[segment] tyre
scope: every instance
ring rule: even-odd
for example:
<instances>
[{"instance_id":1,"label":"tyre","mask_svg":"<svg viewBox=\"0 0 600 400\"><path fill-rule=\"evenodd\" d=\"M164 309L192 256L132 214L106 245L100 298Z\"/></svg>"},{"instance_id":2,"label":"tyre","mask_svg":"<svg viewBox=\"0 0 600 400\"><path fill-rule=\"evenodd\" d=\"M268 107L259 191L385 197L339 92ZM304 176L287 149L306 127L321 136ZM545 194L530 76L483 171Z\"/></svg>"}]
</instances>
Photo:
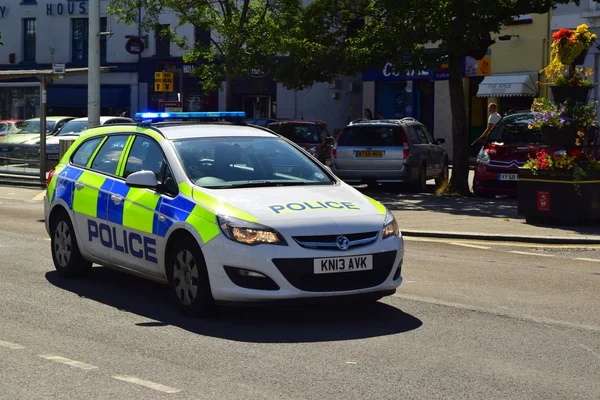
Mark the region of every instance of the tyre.
<instances>
[{"instance_id":1,"label":"tyre","mask_svg":"<svg viewBox=\"0 0 600 400\"><path fill-rule=\"evenodd\" d=\"M419 181L417 181L411 185L413 189L414 192L419 193L425 192L426 188L426 184L427 180L426 175L426 166L422 165L419 171L418 180Z\"/></svg>"},{"instance_id":2,"label":"tyre","mask_svg":"<svg viewBox=\"0 0 600 400\"><path fill-rule=\"evenodd\" d=\"M445 162L441 173L438 177L435 178L435 183L438 188L444 185L448 181L449 177L449 167L447 162Z\"/></svg>"},{"instance_id":3,"label":"tyre","mask_svg":"<svg viewBox=\"0 0 600 400\"><path fill-rule=\"evenodd\" d=\"M167 274L173 297L179 309L184 315L205 317L214 315L215 311L215 303L212 294L206 266L202 253L196 241L192 238L188 237L175 243L167 258Z\"/></svg>"},{"instance_id":4,"label":"tyre","mask_svg":"<svg viewBox=\"0 0 600 400\"><path fill-rule=\"evenodd\" d=\"M86 275L91 269L92 263L84 259L80 251L72 224L69 215L64 211L60 211L53 220L51 228L51 252L54 265L60 277L69 278Z\"/></svg>"}]
</instances>

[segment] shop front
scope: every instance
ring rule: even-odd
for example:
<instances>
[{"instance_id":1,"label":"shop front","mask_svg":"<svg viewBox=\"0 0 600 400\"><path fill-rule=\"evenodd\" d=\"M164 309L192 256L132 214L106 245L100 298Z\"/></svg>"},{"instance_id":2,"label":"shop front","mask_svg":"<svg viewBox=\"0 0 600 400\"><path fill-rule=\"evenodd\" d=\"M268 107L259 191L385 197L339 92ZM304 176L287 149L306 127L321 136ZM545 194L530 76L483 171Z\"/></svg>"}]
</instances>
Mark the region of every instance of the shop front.
<instances>
[{"instance_id":1,"label":"shop front","mask_svg":"<svg viewBox=\"0 0 600 400\"><path fill-rule=\"evenodd\" d=\"M248 77L235 80L233 83L233 92L234 98L231 110L243 110L248 118L277 118L277 86L272 76L257 72Z\"/></svg>"}]
</instances>

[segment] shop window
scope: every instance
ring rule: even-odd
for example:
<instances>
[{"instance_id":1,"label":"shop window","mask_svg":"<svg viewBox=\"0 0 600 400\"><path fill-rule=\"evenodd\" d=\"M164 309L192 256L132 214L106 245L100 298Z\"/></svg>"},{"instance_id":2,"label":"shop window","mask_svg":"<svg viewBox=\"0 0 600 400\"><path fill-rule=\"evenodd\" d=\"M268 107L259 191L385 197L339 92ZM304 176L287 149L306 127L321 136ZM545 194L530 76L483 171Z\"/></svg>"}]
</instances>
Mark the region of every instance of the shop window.
<instances>
[{"instance_id":1,"label":"shop window","mask_svg":"<svg viewBox=\"0 0 600 400\"><path fill-rule=\"evenodd\" d=\"M87 18L76 18L72 20L72 62L77 63L87 63L88 57L88 44L89 22ZM100 36L100 54L101 62L106 62L107 46L107 36ZM100 32L106 31L107 27L107 18L103 16L100 20Z\"/></svg>"},{"instance_id":2,"label":"shop window","mask_svg":"<svg viewBox=\"0 0 600 400\"><path fill-rule=\"evenodd\" d=\"M36 18L24 18L23 21L23 61L28 62L35 62L36 52Z\"/></svg>"},{"instance_id":3,"label":"shop window","mask_svg":"<svg viewBox=\"0 0 600 400\"><path fill-rule=\"evenodd\" d=\"M194 30L195 28L194 36L195 46L199 48L206 48L210 46L211 42L211 34L210 30L203 29L195 25Z\"/></svg>"},{"instance_id":4,"label":"shop window","mask_svg":"<svg viewBox=\"0 0 600 400\"><path fill-rule=\"evenodd\" d=\"M158 25L155 30L156 50L156 56L163 57L170 57L170 39L163 34L162 32L170 28L170 24L165 24L163 25Z\"/></svg>"}]
</instances>

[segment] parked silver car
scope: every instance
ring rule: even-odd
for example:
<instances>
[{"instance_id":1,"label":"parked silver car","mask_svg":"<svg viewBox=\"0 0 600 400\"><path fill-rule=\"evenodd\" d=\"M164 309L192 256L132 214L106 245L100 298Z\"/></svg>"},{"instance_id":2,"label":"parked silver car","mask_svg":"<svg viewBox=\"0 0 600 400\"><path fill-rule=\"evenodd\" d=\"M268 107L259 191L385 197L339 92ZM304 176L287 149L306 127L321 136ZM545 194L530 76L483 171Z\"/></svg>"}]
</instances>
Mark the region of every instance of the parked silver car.
<instances>
[{"instance_id":1,"label":"parked silver car","mask_svg":"<svg viewBox=\"0 0 600 400\"><path fill-rule=\"evenodd\" d=\"M330 167L338 177L348 183L363 183L374 184L378 183L407 182L413 184L415 189L419 191L424 191L427 179L435 179L438 186L448 179L448 155L446 151L440 144L444 143L445 139L435 139L423 124L413 118L405 118L398 120L362 120L358 122L354 122L344 128L337 138L332 150Z\"/></svg>"}]
</instances>

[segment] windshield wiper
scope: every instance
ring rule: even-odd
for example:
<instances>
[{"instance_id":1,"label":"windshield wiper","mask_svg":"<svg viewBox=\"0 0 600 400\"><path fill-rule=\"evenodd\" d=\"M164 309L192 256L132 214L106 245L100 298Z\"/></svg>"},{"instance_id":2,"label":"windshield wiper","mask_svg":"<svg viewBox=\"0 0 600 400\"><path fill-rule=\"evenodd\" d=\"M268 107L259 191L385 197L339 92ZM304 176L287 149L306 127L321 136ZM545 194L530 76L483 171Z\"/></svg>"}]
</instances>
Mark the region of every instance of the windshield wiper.
<instances>
[{"instance_id":1,"label":"windshield wiper","mask_svg":"<svg viewBox=\"0 0 600 400\"><path fill-rule=\"evenodd\" d=\"M240 188L263 187L270 187L291 186L298 186L305 185L307 182L299 181L287 181L283 182L277 181L261 181L257 182L252 182L236 184L218 186L210 188Z\"/></svg>"}]
</instances>

